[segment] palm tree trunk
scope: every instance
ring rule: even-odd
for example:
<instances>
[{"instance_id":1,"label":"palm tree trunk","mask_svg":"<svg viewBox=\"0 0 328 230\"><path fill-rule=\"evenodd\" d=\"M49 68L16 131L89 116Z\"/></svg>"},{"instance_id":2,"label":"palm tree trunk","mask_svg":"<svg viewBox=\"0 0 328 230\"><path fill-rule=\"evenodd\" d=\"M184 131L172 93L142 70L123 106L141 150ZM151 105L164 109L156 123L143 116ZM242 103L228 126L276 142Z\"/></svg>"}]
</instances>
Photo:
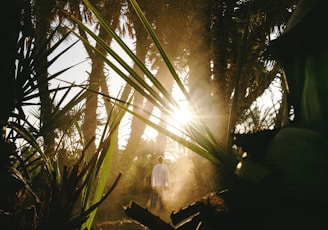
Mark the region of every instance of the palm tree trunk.
<instances>
[{"instance_id":1,"label":"palm tree trunk","mask_svg":"<svg viewBox=\"0 0 328 230\"><path fill-rule=\"evenodd\" d=\"M87 97L86 101L84 122L82 127L82 131L84 136L84 142L87 143L91 140L93 136L95 136L97 124L97 113L98 101L98 97L97 93L93 93L91 92ZM104 66L103 62L100 58L96 57L92 57L92 70L89 77L89 87L88 85L89 90L96 92L98 92L100 87L100 82L101 78L99 76L103 75L103 70ZM94 153L96 148L95 142L94 142L90 144L89 149L90 153Z\"/></svg>"},{"instance_id":2,"label":"palm tree trunk","mask_svg":"<svg viewBox=\"0 0 328 230\"><path fill-rule=\"evenodd\" d=\"M209 99L212 91L211 89L210 76L211 78L210 61L210 52L209 54L211 38L209 33L210 25L210 21L209 14L211 7L209 1L195 0L190 2L189 6L190 6L192 12L190 22L190 39L189 37L190 45L190 55L188 59L188 63L190 68L189 81L189 87L193 102L197 104L197 105L204 113L209 103Z\"/></svg>"},{"instance_id":3,"label":"palm tree trunk","mask_svg":"<svg viewBox=\"0 0 328 230\"><path fill-rule=\"evenodd\" d=\"M122 156L127 164L122 165L124 171L126 169L134 157L137 150L139 146L140 141L145 129L145 124L142 123L138 118L134 117L132 117L131 125L131 129L130 136L125 149ZM147 36L143 32L139 32L137 35L137 40L136 53L137 57L141 60L145 60L146 58L148 44L145 39ZM133 103L136 107L133 109L144 108L144 97L140 94L136 92L135 93ZM143 75L143 73L139 70L137 69L135 70L138 74ZM142 35L139 34L143 33Z\"/></svg>"},{"instance_id":4,"label":"palm tree trunk","mask_svg":"<svg viewBox=\"0 0 328 230\"><path fill-rule=\"evenodd\" d=\"M50 155L54 153L55 132L53 128L47 128L53 124L48 123L51 119L53 110L53 106L49 89L48 80L48 69L36 69L37 74L36 75L40 97L41 106L40 117L40 126L43 131L44 145L46 154ZM51 5L41 2L35 6L34 10L36 15L36 27L35 32L36 44L39 44L40 48L44 44L47 39L47 36L50 30L50 26L51 20L48 13L52 7ZM46 66L48 61L46 56L40 55L41 60L39 61L41 67ZM43 50L38 50L37 53L43 53Z\"/></svg>"},{"instance_id":5,"label":"palm tree trunk","mask_svg":"<svg viewBox=\"0 0 328 230\"><path fill-rule=\"evenodd\" d=\"M161 81L164 87L168 92L172 92L173 88L173 78L169 77L166 77L170 74L167 69L165 65L162 63L157 74L157 77L162 80ZM156 139L156 146L155 150L157 154L164 155L167 143L167 136L164 135L160 133L158 133L158 135ZM166 124L167 118L167 117L165 114L161 113L161 120L159 124L161 127L166 128L167 126L167 122Z\"/></svg>"},{"instance_id":6,"label":"palm tree trunk","mask_svg":"<svg viewBox=\"0 0 328 230\"><path fill-rule=\"evenodd\" d=\"M87 143L96 135L96 132L98 123L97 119L98 97L97 92L99 92L101 86L102 92L109 96L109 93L104 72L104 63L102 59L97 55L92 52L89 47L85 46L85 48L90 58L92 63L91 72L89 78L89 85L90 93L86 100L85 115L82 130L84 138L84 142ZM114 4L110 2L106 2L104 6L99 10L103 12L106 17L107 18L111 19L110 25L112 25L115 29L119 22L119 18L120 4ZM106 41L108 45L111 43L112 39L103 27L99 27L99 37ZM89 147L88 151L91 153L95 152L96 146L95 140ZM79 28L79 32L81 36L87 39L84 29ZM106 110L109 115L110 109L110 103L105 102ZM101 50L101 46L97 42L96 49ZM109 5L111 6L111 10L106 10ZM105 50L101 51L105 54ZM82 18L81 14L79 18Z\"/></svg>"},{"instance_id":7,"label":"palm tree trunk","mask_svg":"<svg viewBox=\"0 0 328 230\"><path fill-rule=\"evenodd\" d=\"M192 100L199 109L209 127L218 140L222 138L222 129L218 128L223 125L221 121L224 111L222 108L220 110L220 102L218 96L218 94L213 91L213 86L211 66L211 49L212 39L210 30L211 16L211 1L194 0L188 5L190 9L189 32L189 40L190 54L188 57L188 64L190 69L188 82L189 90Z\"/></svg>"}]
</instances>

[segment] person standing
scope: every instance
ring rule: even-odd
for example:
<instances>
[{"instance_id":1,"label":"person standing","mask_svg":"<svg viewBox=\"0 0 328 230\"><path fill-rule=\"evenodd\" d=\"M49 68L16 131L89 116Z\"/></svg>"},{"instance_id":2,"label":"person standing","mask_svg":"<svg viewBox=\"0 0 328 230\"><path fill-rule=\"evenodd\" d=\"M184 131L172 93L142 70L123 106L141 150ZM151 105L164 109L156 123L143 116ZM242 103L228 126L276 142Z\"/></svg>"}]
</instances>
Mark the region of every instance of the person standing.
<instances>
[{"instance_id":1,"label":"person standing","mask_svg":"<svg viewBox=\"0 0 328 230\"><path fill-rule=\"evenodd\" d=\"M162 156L158 157L158 162L153 168L151 176L151 184L152 190L151 209L155 210L158 203L161 211L163 211L165 208L163 200L163 192L168 189L170 182L170 178L168 166L164 164L164 160Z\"/></svg>"}]
</instances>

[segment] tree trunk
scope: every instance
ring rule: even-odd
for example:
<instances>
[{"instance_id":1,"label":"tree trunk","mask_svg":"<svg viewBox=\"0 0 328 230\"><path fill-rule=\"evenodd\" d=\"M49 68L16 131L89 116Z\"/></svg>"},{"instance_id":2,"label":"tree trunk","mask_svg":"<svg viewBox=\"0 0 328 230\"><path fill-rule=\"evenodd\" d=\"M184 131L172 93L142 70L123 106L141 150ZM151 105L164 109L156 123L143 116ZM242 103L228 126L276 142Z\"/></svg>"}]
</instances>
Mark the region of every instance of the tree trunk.
<instances>
[{"instance_id":1,"label":"tree trunk","mask_svg":"<svg viewBox=\"0 0 328 230\"><path fill-rule=\"evenodd\" d=\"M135 117L132 117L131 125L131 129L130 136L125 149L122 156L124 161L127 163L122 165L124 171L129 167L130 163L133 159L141 141L141 138L144 132L146 125L143 123ZM137 40L136 53L137 57L141 60L145 60L147 51L148 44L149 43L145 42L147 37L145 33L143 32L138 32L137 35ZM133 103L136 107L133 108L133 110L138 110L138 108L145 109L144 104L144 97L136 91L134 95ZM135 69L135 70L138 74L143 75L142 71L138 70L140 69ZM151 113L152 109L152 107L150 111ZM139 34L142 33L142 35Z\"/></svg>"},{"instance_id":2,"label":"tree trunk","mask_svg":"<svg viewBox=\"0 0 328 230\"><path fill-rule=\"evenodd\" d=\"M48 74L48 70L45 68L41 68L48 66L47 56L41 55L46 51L42 50L37 50L36 54L42 59L39 62L40 69L36 69L36 79L38 84L38 88L40 96L41 107L40 110L40 125L42 132L44 140L45 151L47 155L54 154L55 130L52 128L47 128L53 125L51 123L53 115L53 105L49 89ZM48 34L50 30L50 23L49 12L51 12L52 5L41 2L35 6L36 21L35 36L36 44L39 48L43 46L40 44L45 44L48 38ZM48 43L47 46L48 49Z\"/></svg>"},{"instance_id":3,"label":"tree trunk","mask_svg":"<svg viewBox=\"0 0 328 230\"><path fill-rule=\"evenodd\" d=\"M107 95L109 95L109 93L104 72L104 63L102 59L98 55L94 55L89 48L85 46L90 58L92 63L91 72L89 78L89 86L90 94L86 97L85 115L82 130L84 138L84 142L87 143L95 136L97 135L96 133L98 122L97 118L98 118L97 114L98 102L98 93L101 87L102 92ZM100 27L99 33L99 37L106 41L109 45L112 39L108 35L106 31L103 27ZM95 141L91 143L88 150L90 153L94 153L96 149L96 145ZM110 105L107 101L105 103L107 114L110 114ZM112 24L116 25L118 21L117 17L116 19L112 19L115 23ZM80 34L85 37L87 36L80 29ZM96 45L96 49L102 49L98 43ZM103 49L102 51L104 54L105 52Z\"/></svg>"},{"instance_id":4,"label":"tree trunk","mask_svg":"<svg viewBox=\"0 0 328 230\"><path fill-rule=\"evenodd\" d=\"M164 87L167 91L167 92L172 93L173 87L173 78L171 77L169 72L165 64L163 63L162 63L157 74L157 76L161 81ZM164 155L167 143L167 136L164 135L160 133L158 133L158 135L156 139L156 148L155 150L157 154ZM167 126L167 122L166 124L167 118L168 117L164 114L162 112L160 116L161 120L159 124L162 128L166 128Z\"/></svg>"}]
</instances>

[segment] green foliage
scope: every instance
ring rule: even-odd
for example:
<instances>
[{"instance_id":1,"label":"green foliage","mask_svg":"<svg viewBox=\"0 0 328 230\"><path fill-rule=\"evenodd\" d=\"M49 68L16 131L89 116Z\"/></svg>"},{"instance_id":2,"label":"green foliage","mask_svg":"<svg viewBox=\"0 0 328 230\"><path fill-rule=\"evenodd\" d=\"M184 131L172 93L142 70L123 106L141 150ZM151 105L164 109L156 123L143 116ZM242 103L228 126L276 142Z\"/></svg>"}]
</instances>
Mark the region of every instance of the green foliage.
<instances>
[{"instance_id":1,"label":"green foliage","mask_svg":"<svg viewBox=\"0 0 328 230\"><path fill-rule=\"evenodd\" d=\"M81 142L80 122L82 110L78 108L81 102L92 92L85 90L84 86L71 84L71 86L48 89L51 112L49 116L41 118L38 112L44 105L39 103L40 97L44 96L40 89L40 85L49 85L49 82L75 66L70 66L44 78L40 78L39 74L47 72L49 67L72 47L74 43L50 59L51 54L67 39L69 33L50 45L57 31L56 29L42 41L38 41L30 34L22 33L17 42L18 49L15 57L12 61L16 64L11 76L4 76L8 78L13 76L15 106L13 110L5 116L9 119L1 122L4 132L0 144L1 157L0 174L1 187L10 186L8 190L1 189L0 204L0 226L7 229L21 229L22 227L30 229L79 229L90 217L89 226L97 208L109 195L113 190L118 182L120 174L108 191L104 191L113 152L113 148L116 144L117 130L124 113L117 106L109 118L96 153L88 153L88 143ZM57 134L52 147L53 151L49 153L44 152L50 147L45 145L45 137L49 132ZM76 87L80 89L75 95L71 95L72 89ZM29 111L37 111L34 118L29 117ZM81 209L81 198L85 201ZM35 120L37 125L32 124L30 120ZM49 58L48 62L41 61ZM26 33L26 27L22 30Z\"/></svg>"}]
</instances>

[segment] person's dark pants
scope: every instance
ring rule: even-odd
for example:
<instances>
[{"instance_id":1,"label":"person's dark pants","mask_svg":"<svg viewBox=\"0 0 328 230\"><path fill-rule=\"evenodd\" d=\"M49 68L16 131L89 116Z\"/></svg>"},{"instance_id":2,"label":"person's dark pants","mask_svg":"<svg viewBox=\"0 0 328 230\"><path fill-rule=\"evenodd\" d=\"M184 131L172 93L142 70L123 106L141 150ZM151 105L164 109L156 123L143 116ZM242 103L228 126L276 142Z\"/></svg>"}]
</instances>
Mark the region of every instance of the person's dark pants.
<instances>
[{"instance_id":1,"label":"person's dark pants","mask_svg":"<svg viewBox=\"0 0 328 230\"><path fill-rule=\"evenodd\" d=\"M155 186L157 187L153 187L153 190L151 202L151 209L156 209L157 202L159 205L160 210L164 210L165 206L164 208L163 197L163 192L165 189L165 187L159 186Z\"/></svg>"}]
</instances>

